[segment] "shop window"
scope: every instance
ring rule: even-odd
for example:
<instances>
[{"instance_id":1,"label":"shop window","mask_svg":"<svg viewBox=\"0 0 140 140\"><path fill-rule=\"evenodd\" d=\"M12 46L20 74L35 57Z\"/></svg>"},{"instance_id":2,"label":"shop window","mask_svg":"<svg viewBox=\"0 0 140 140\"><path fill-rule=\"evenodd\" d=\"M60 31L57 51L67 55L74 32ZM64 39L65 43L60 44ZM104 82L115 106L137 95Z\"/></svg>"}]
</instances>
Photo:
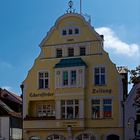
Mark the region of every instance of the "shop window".
<instances>
[{"instance_id":1,"label":"shop window","mask_svg":"<svg viewBox=\"0 0 140 140\"><path fill-rule=\"evenodd\" d=\"M31 138L30 136L30 140L40 140L40 138L36 136L32 136Z\"/></svg>"},{"instance_id":2,"label":"shop window","mask_svg":"<svg viewBox=\"0 0 140 140\"><path fill-rule=\"evenodd\" d=\"M96 99L94 100L92 100L92 118L100 118L100 100Z\"/></svg>"},{"instance_id":3,"label":"shop window","mask_svg":"<svg viewBox=\"0 0 140 140\"><path fill-rule=\"evenodd\" d=\"M37 108L37 113L38 117L54 117L55 115L55 111L54 106L46 104L40 104L42 105L38 105Z\"/></svg>"},{"instance_id":4,"label":"shop window","mask_svg":"<svg viewBox=\"0 0 140 140\"><path fill-rule=\"evenodd\" d=\"M85 47L80 47L80 54L81 56L86 55L86 51Z\"/></svg>"},{"instance_id":5,"label":"shop window","mask_svg":"<svg viewBox=\"0 0 140 140\"><path fill-rule=\"evenodd\" d=\"M80 134L77 138L76 136L76 140L96 140L96 139L92 134L88 133L82 133L84 134Z\"/></svg>"},{"instance_id":6,"label":"shop window","mask_svg":"<svg viewBox=\"0 0 140 140\"><path fill-rule=\"evenodd\" d=\"M79 101L77 100L62 100L61 103L61 118L64 119L70 119L79 118Z\"/></svg>"},{"instance_id":7,"label":"shop window","mask_svg":"<svg viewBox=\"0 0 140 140\"><path fill-rule=\"evenodd\" d=\"M68 56L74 56L74 48L68 48Z\"/></svg>"},{"instance_id":8,"label":"shop window","mask_svg":"<svg viewBox=\"0 0 140 140\"><path fill-rule=\"evenodd\" d=\"M49 88L49 73L47 72L39 72L39 89Z\"/></svg>"},{"instance_id":9,"label":"shop window","mask_svg":"<svg viewBox=\"0 0 140 140\"><path fill-rule=\"evenodd\" d=\"M104 118L108 118L112 117L112 100L110 99L104 99L103 102L103 116Z\"/></svg>"},{"instance_id":10,"label":"shop window","mask_svg":"<svg viewBox=\"0 0 140 140\"><path fill-rule=\"evenodd\" d=\"M94 81L95 85L105 85L105 68L103 67L98 67L94 69Z\"/></svg>"},{"instance_id":11,"label":"shop window","mask_svg":"<svg viewBox=\"0 0 140 140\"><path fill-rule=\"evenodd\" d=\"M56 57L60 58L61 56L62 58L62 49L56 49Z\"/></svg>"},{"instance_id":12,"label":"shop window","mask_svg":"<svg viewBox=\"0 0 140 140\"><path fill-rule=\"evenodd\" d=\"M47 140L66 140L66 138L65 137L61 135L58 135L54 134L56 135L51 135L47 137Z\"/></svg>"}]
</instances>

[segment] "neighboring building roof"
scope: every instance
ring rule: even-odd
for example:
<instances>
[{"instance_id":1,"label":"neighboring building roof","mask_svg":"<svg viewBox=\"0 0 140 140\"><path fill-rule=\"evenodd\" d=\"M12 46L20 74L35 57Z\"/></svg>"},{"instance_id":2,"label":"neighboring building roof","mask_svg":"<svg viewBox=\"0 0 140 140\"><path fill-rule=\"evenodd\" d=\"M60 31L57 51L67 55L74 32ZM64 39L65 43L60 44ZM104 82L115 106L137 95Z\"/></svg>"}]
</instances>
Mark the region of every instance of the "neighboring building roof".
<instances>
[{"instance_id":1,"label":"neighboring building roof","mask_svg":"<svg viewBox=\"0 0 140 140\"><path fill-rule=\"evenodd\" d=\"M55 65L55 68L61 68L68 67L81 66L87 66L85 62L80 58L71 58L69 59L61 59L60 62Z\"/></svg>"},{"instance_id":2,"label":"neighboring building roof","mask_svg":"<svg viewBox=\"0 0 140 140\"><path fill-rule=\"evenodd\" d=\"M0 97L5 98L18 103L21 104L22 104L22 100L21 97L5 89L1 89L0 87Z\"/></svg>"},{"instance_id":3,"label":"neighboring building roof","mask_svg":"<svg viewBox=\"0 0 140 140\"><path fill-rule=\"evenodd\" d=\"M5 89L0 88L0 105L1 113L2 117L4 115L8 115L17 117L21 117L22 100L18 95L14 95L16 94L10 92Z\"/></svg>"}]
</instances>

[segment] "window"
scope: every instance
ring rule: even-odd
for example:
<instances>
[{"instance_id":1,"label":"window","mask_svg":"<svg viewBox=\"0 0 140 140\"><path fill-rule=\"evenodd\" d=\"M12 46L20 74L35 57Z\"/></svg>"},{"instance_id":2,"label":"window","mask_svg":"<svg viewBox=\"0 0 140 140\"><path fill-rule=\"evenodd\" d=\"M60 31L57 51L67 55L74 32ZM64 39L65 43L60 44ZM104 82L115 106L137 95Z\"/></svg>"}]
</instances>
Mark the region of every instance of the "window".
<instances>
[{"instance_id":1,"label":"window","mask_svg":"<svg viewBox=\"0 0 140 140\"><path fill-rule=\"evenodd\" d=\"M104 99L103 102L103 116L104 118L108 118L112 117L112 100L110 99Z\"/></svg>"},{"instance_id":2,"label":"window","mask_svg":"<svg viewBox=\"0 0 140 140\"><path fill-rule=\"evenodd\" d=\"M77 27L70 27L62 29L61 33L63 36L67 36L70 35L68 36L74 35L78 35L79 33L79 28Z\"/></svg>"},{"instance_id":3,"label":"window","mask_svg":"<svg viewBox=\"0 0 140 140\"><path fill-rule=\"evenodd\" d=\"M38 117L46 117L44 116L48 117L52 117L53 116L54 118L55 114L55 110L54 107L48 104L49 105L45 104L40 104L42 105L38 105L37 108L37 113Z\"/></svg>"},{"instance_id":4,"label":"window","mask_svg":"<svg viewBox=\"0 0 140 140\"><path fill-rule=\"evenodd\" d=\"M49 73L47 72L39 72L39 89L45 88L49 88Z\"/></svg>"},{"instance_id":5,"label":"window","mask_svg":"<svg viewBox=\"0 0 140 140\"><path fill-rule=\"evenodd\" d=\"M71 29L69 29L69 35L72 35L73 34L73 30Z\"/></svg>"},{"instance_id":6,"label":"window","mask_svg":"<svg viewBox=\"0 0 140 140\"><path fill-rule=\"evenodd\" d=\"M68 48L68 56L74 56L74 48Z\"/></svg>"},{"instance_id":7,"label":"window","mask_svg":"<svg viewBox=\"0 0 140 140\"><path fill-rule=\"evenodd\" d=\"M80 54L81 56L86 55L86 51L85 47L80 47Z\"/></svg>"},{"instance_id":8,"label":"window","mask_svg":"<svg viewBox=\"0 0 140 140\"><path fill-rule=\"evenodd\" d=\"M72 70L71 73L71 85L76 85L76 70Z\"/></svg>"},{"instance_id":9,"label":"window","mask_svg":"<svg viewBox=\"0 0 140 140\"><path fill-rule=\"evenodd\" d=\"M67 35L67 31L66 30L62 30L62 35Z\"/></svg>"},{"instance_id":10,"label":"window","mask_svg":"<svg viewBox=\"0 0 140 140\"><path fill-rule=\"evenodd\" d=\"M54 134L56 135L51 135L47 137L47 140L65 140L67 139L63 136L59 135Z\"/></svg>"},{"instance_id":11,"label":"window","mask_svg":"<svg viewBox=\"0 0 140 140\"><path fill-rule=\"evenodd\" d=\"M62 49L56 49L56 57L62 57Z\"/></svg>"},{"instance_id":12,"label":"window","mask_svg":"<svg viewBox=\"0 0 140 140\"><path fill-rule=\"evenodd\" d=\"M86 133L82 133L84 134L80 134L76 139L77 140L96 140L94 136L92 134Z\"/></svg>"},{"instance_id":13,"label":"window","mask_svg":"<svg viewBox=\"0 0 140 140\"><path fill-rule=\"evenodd\" d=\"M92 118L100 118L100 100L96 99L94 100L92 100Z\"/></svg>"},{"instance_id":14,"label":"window","mask_svg":"<svg viewBox=\"0 0 140 140\"><path fill-rule=\"evenodd\" d=\"M30 136L30 140L40 140L40 138L36 136L32 136L31 138Z\"/></svg>"},{"instance_id":15,"label":"window","mask_svg":"<svg viewBox=\"0 0 140 140\"><path fill-rule=\"evenodd\" d=\"M67 87L70 86L75 87L77 84L77 71L75 70L66 70L68 71L63 71L62 74L63 78L62 76L62 85Z\"/></svg>"},{"instance_id":16,"label":"window","mask_svg":"<svg viewBox=\"0 0 140 140\"><path fill-rule=\"evenodd\" d=\"M91 115L93 119L104 118L111 118L112 116L112 99L94 99L91 101L91 105L92 113L91 111L92 114Z\"/></svg>"},{"instance_id":17,"label":"window","mask_svg":"<svg viewBox=\"0 0 140 140\"><path fill-rule=\"evenodd\" d=\"M79 101L77 100L62 100L61 103L61 118L64 119L68 119L79 118Z\"/></svg>"},{"instance_id":18,"label":"window","mask_svg":"<svg viewBox=\"0 0 140 140\"><path fill-rule=\"evenodd\" d=\"M75 28L75 34L79 34L79 29L77 28Z\"/></svg>"},{"instance_id":19,"label":"window","mask_svg":"<svg viewBox=\"0 0 140 140\"><path fill-rule=\"evenodd\" d=\"M105 68L103 67L98 67L94 69L94 81L95 85L105 85Z\"/></svg>"},{"instance_id":20,"label":"window","mask_svg":"<svg viewBox=\"0 0 140 140\"><path fill-rule=\"evenodd\" d=\"M63 74L63 86L68 86L68 71L64 71Z\"/></svg>"}]
</instances>

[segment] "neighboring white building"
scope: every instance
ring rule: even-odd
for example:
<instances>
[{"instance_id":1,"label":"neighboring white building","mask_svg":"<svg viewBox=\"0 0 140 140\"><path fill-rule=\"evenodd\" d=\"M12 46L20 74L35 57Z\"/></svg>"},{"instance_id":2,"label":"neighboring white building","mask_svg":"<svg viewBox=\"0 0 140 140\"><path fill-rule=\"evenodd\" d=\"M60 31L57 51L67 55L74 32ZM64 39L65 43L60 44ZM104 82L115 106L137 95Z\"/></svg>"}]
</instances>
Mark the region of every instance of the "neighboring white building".
<instances>
[{"instance_id":1,"label":"neighboring white building","mask_svg":"<svg viewBox=\"0 0 140 140\"><path fill-rule=\"evenodd\" d=\"M22 105L22 101L20 97L4 89L1 89L0 87L0 140L22 140L22 120L21 113Z\"/></svg>"},{"instance_id":2,"label":"neighboring white building","mask_svg":"<svg viewBox=\"0 0 140 140\"><path fill-rule=\"evenodd\" d=\"M139 132L140 132L138 127L139 125L139 120L137 112L138 114L138 112L137 108L135 104L136 102L136 98L140 89L140 82L138 82L134 84L125 102L125 140L133 140L135 137L135 132L137 136L140 135ZM137 129L137 130L135 129L136 127ZM137 123L136 121L137 119Z\"/></svg>"}]
</instances>

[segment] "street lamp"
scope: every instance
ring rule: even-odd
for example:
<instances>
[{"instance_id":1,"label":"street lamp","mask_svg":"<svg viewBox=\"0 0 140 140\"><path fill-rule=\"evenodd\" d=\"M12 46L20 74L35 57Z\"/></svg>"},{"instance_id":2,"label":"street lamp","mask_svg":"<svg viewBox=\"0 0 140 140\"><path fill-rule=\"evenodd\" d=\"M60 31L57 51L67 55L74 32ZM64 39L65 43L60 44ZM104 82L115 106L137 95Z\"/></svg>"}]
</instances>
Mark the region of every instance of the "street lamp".
<instances>
[{"instance_id":1,"label":"street lamp","mask_svg":"<svg viewBox=\"0 0 140 140\"><path fill-rule=\"evenodd\" d=\"M134 140L136 140L137 127L137 125L136 121L134 117L129 117L127 123L129 127L131 125L130 121L133 120L134 122L134 132L135 136Z\"/></svg>"}]
</instances>

